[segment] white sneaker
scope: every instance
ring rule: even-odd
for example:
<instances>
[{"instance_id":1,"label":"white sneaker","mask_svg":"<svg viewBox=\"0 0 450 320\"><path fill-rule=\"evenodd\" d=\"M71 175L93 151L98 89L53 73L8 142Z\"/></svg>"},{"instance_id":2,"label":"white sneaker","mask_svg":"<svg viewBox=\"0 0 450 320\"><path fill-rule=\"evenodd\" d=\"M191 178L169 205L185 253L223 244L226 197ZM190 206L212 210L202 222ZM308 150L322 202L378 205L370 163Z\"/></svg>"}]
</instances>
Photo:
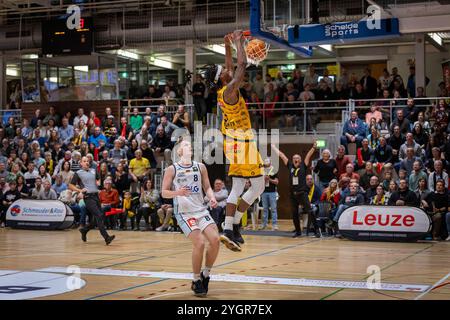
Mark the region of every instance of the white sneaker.
<instances>
[{"instance_id":1,"label":"white sneaker","mask_svg":"<svg viewBox=\"0 0 450 320\"><path fill-rule=\"evenodd\" d=\"M272 228L273 231L275 231L279 230L279 227L277 225L273 225Z\"/></svg>"},{"instance_id":2,"label":"white sneaker","mask_svg":"<svg viewBox=\"0 0 450 320\"><path fill-rule=\"evenodd\" d=\"M450 235L444 240L446 241L450 241Z\"/></svg>"},{"instance_id":3,"label":"white sneaker","mask_svg":"<svg viewBox=\"0 0 450 320\"><path fill-rule=\"evenodd\" d=\"M168 226L162 225L156 229L157 232L166 231L168 230Z\"/></svg>"},{"instance_id":4,"label":"white sneaker","mask_svg":"<svg viewBox=\"0 0 450 320\"><path fill-rule=\"evenodd\" d=\"M0 228L5 228L5 224L3 223L1 223Z\"/></svg>"}]
</instances>

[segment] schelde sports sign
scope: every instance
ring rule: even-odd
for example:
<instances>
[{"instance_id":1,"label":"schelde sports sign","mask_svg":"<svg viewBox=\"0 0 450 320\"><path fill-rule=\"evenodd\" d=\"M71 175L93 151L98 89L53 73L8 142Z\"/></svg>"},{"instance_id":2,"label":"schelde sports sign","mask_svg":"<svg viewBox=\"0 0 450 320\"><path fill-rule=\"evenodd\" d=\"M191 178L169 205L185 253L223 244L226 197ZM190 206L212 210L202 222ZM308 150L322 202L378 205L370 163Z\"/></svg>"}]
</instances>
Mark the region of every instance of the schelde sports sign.
<instances>
[{"instance_id":1,"label":"schelde sports sign","mask_svg":"<svg viewBox=\"0 0 450 320\"><path fill-rule=\"evenodd\" d=\"M420 239L431 230L431 221L429 217L425 212L418 208L401 206L357 206L346 209L339 218L338 226L340 231L343 236L352 240L373 240L396 241L414 241Z\"/></svg>"},{"instance_id":2,"label":"schelde sports sign","mask_svg":"<svg viewBox=\"0 0 450 320\"><path fill-rule=\"evenodd\" d=\"M302 45L310 45L331 44L355 41L359 41L383 39L387 39L400 36L399 27L399 20L396 18L391 18L387 19L376 19L375 26L372 26L372 21L364 20L349 22L341 22L326 24L320 24L302 25L288 28L288 35L289 43L299 46Z\"/></svg>"},{"instance_id":3,"label":"schelde sports sign","mask_svg":"<svg viewBox=\"0 0 450 320\"><path fill-rule=\"evenodd\" d=\"M64 229L73 223L73 214L70 208L60 201L44 200L33 200L21 199L14 202L7 211L7 225L14 228L47 229Z\"/></svg>"}]
</instances>

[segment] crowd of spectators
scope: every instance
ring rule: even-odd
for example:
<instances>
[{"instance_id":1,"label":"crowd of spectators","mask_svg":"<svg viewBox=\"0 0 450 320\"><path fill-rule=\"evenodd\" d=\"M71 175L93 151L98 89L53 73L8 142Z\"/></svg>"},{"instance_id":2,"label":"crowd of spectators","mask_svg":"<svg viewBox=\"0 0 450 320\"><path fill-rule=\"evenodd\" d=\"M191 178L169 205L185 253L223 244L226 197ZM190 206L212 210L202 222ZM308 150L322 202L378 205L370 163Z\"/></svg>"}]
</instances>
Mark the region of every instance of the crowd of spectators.
<instances>
[{"instance_id":1,"label":"crowd of spectators","mask_svg":"<svg viewBox=\"0 0 450 320\"><path fill-rule=\"evenodd\" d=\"M282 125L294 124L300 131L304 116L310 117L307 122L312 128L322 113L318 107L304 115L295 110L289 111L290 101L333 101L334 105L345 104L348 99L386 99L372 103L366 110L355 109L344 124L341 143L334 158L330 151L324 150L313 168L313 174L307 178L312 203L317 213L328 203L332 216L327 226L332 228L345 208L362 203L374 205L407 205L421 207L433 218L433 239L442 238L450 222L449 207L450 131L447 89L440 84L436 96L444 97L436 101L427 100L422 87L415 90L415 69L411 66L409 78L405 83L395 67L390 74L386 69L379 79L372 78L370 69L365 70L362 79L343 70L339 78L333 79L325 69L321 81L312 64L305 75L296 69L287 80L280 71L276 78L258 72L252 81L247 73L241 88L242 95L250 105L252 120L256 128L260 128L262 111L267 118L280 113ZM192 116L181 104L175 113L168 113L162 104L155 112L148 107L143 115L137 108L125 110L124 117L116 120L109 107L105 111L105 116L101 119L93 112L86 113L81 107L75 116L70 113L58 114L53 107L44 116L38 108L31 120L25 119L19 124L11 117L4 118L0 131L0 184L1 214L0 225L4 226L6 209L18 198L31 198L45 200L60 199L69 205L77 215L77 225L85 225L87 217L82 197L67 190L74 172L80 169L80 160L84 155L90 159L92 170L96 172L101 191L100 196L108 228L139 230L142 217L145 223L145 230L167 230L177 224L171 217L173 210L171 203L161 198L152 178L161 160L171 163L172 132L179 128L191 129ZM278 179L269 162L266 166L266 189L261 198L263 213L261 229L267 228L269 212L272 218L272 228L277 231L277 191ZM204 120L216 105L215 93L206 88L201 75L197 75L192 89L196 118ZM215 180L214 189L220 205L210 211L219 228L223 219L227 192L223 181ZM146 98L176 98L180 96L169 83L162 89L152 84L142 96ZM286 102L279 106L273 102ZM360 101L359 107L368 105ZM318 102L317 107L326 105Z\"/></svg>"},{"instance_id":2,"label":"crowd of spectators","mask_svg":"<svg viewBox=\"0 0 450 320\"><path fill-rule=\"evenodd\" d=\"M373 105L370 112L366 113L363 120L356 111L351 112L350 119L345 123L337 156L333 159L328 150L323 151L321 159L317 163L313 171L317 174L319 187L326 190L328 195L326 199L332 203L336 211L333 219L336 224L341 213L350 206L364 203L374 205L403 205L420 207L431 216L433 223L432 235L435 240L440 239L442 230L446 229L450 233L450 200L449 193L450 151L450 136L449 111L445 100L441 99L429 108L420 105L416 106L413 98L408 98L406 106L399 106L394 109L395 117L390 126L383 126L384 121L382 107ZM340 190L349 189L351 196L346 195ZM354 145L353 152L349 155L350 145Z\"/></svg>"},{"instance_id":3,"label":"crowd of spectators","mask_svg":"<svg viewBox=\"0 0 450 320\"><path fill-rule=\"evenodd\" d=\"M171 155L174 142L171 137L173 131L180 128L190 130L190 116L183 105L179 105L174 113L166 112L166 105L160 105L155 113L148 107L142 115L137 108L127 111L126 115L117 120L109 107L105 109L105 116L101 119L92 111L86 114L83 108L78 108L76 116L70 113L58 114L54 107L50 107L48 113L44 115L38 108L31 120L24 118L21 123L17 123L13 117L8 118L0 129L0 193L1 209L0 226L4 228L6 211L13 202L21 198L44 200L60 200L69 205L76 216L76 226L86 224L88 218L82 195L68 191L74 172L80 170L80 159L85 156L89 159L92 171L96 173L98 184L101 190L99 196L105 215L106 226L111 229L128 229L139 230L142 217L145 222L145 229L163 231L177 228L175 220L171 218L173 211L171 202L161 198L153 180L154 175L161 161L172 162Z\"/></svg>"}]
</instances>

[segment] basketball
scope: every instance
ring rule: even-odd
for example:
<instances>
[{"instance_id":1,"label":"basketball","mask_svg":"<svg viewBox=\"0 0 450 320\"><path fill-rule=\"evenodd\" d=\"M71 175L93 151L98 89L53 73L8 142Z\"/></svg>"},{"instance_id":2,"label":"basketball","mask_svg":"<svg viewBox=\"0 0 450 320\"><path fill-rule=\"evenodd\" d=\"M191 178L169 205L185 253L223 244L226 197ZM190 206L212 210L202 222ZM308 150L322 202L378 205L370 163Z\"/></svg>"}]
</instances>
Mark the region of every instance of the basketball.
<instances>
[{"instance_id":1,"label":"basketball","mask_svg":"<svg viewBox=\"0 0 450 320\"><path fill-rule=\"evenodd\" d=\"M266 44L264 41L257 39L254 39L250 40L245 50L247 55L250 59L262 61L267 55Z\"/></svg>"}]
</instances>

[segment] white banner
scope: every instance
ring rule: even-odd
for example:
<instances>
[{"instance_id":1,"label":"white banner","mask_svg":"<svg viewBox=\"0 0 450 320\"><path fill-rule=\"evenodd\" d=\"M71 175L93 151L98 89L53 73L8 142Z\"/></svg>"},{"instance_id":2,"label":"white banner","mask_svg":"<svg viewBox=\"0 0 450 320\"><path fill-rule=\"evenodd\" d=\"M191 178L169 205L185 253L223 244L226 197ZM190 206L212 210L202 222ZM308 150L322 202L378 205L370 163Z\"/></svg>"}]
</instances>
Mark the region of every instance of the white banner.
<instances>
[{"instance_id":1,"label":"white banner","mask_svg":"<svg viewBox=\"0 0 450 320\"><path fill-rule=\"evenodd\" d=\"M21 221L44 222L62 222L65 220L68 210L66 206L63 202L55 200L39 200L19 199L12 204L7 211L7 220L12 221Z\"/></svg>"},{"instance_id":2,"label":"white banner","mask_svg":"<svg viewBox=\"0 0 450 320\"><path fill-rule=\"evenodd\" d=\"M340 216L338 224L340 230L376 232L390 232L413 233L427 233L430 228L430 220L425 212L418 208L414 207L390 206L356 206L346 209Z\"/></svg>"}]
</instances>

